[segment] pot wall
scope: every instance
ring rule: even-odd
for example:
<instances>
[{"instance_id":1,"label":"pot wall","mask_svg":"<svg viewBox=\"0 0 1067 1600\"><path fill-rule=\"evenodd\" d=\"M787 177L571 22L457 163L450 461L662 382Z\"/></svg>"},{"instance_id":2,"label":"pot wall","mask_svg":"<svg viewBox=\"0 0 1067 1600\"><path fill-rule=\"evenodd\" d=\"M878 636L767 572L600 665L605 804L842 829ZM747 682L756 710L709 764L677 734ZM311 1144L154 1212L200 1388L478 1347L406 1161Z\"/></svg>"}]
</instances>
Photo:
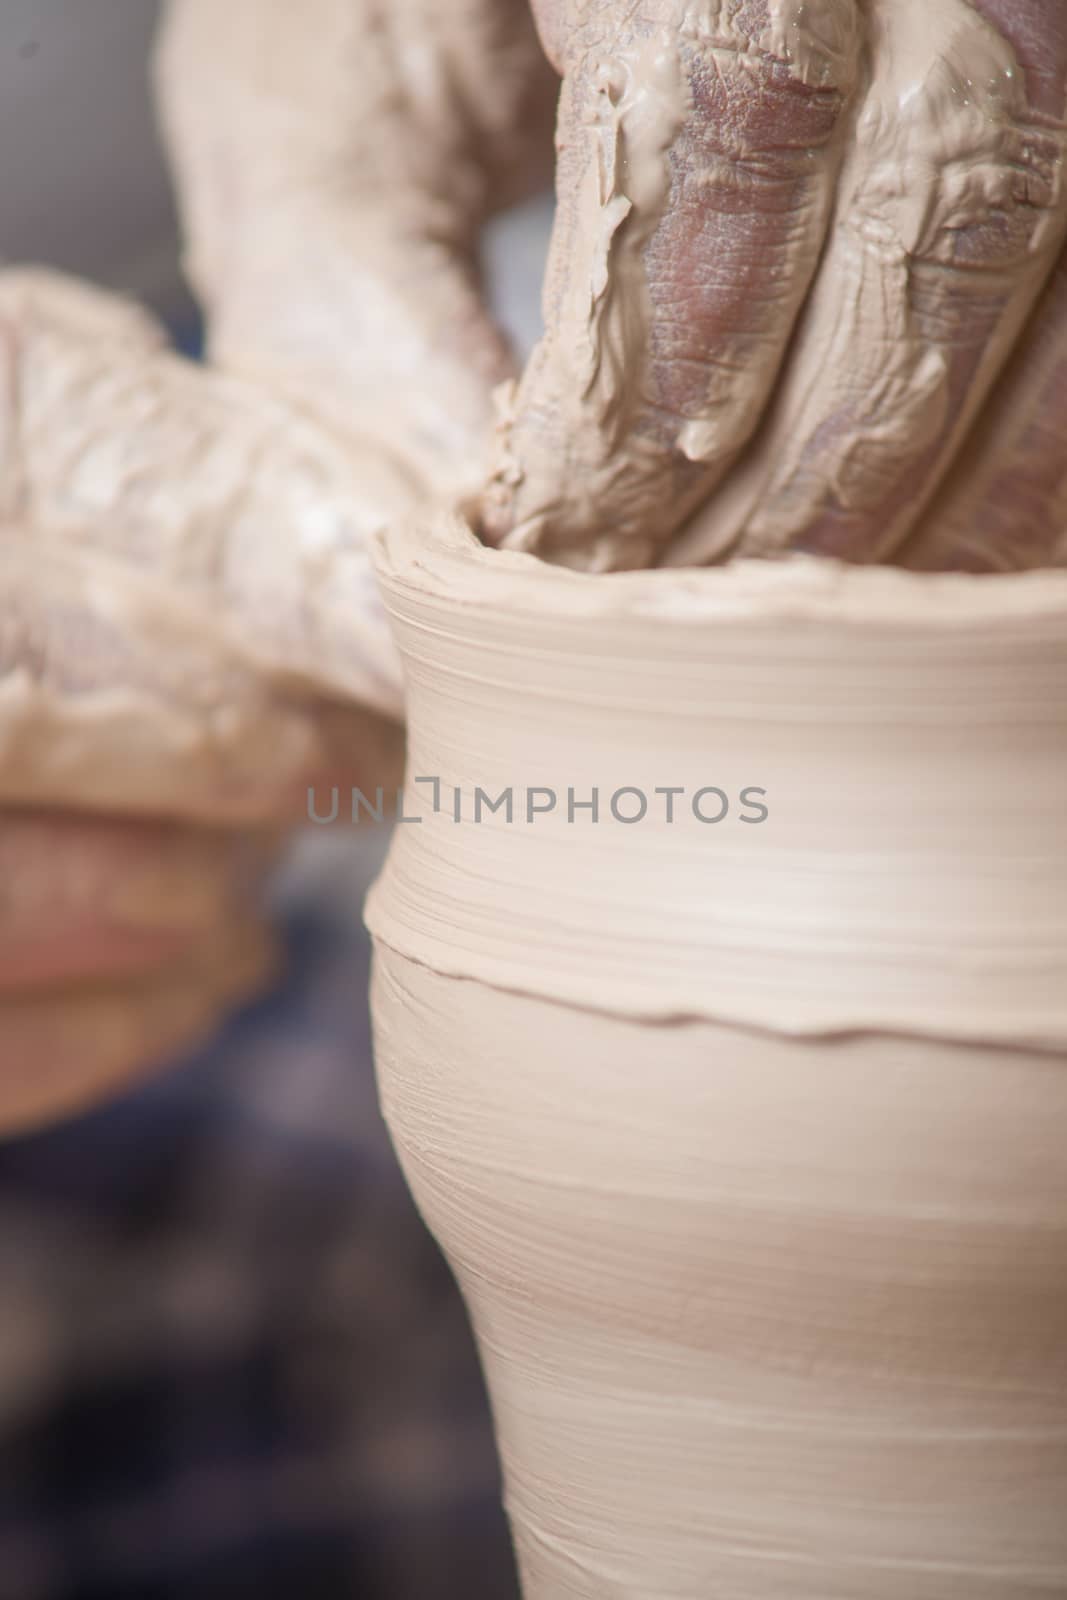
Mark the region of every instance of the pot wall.
<instances>
[{"instance_id":1,"label":"pot wall","mask_svg":"<svg viewBox=\"0 0 1067 1600\"><path fill-rule=\"evenodd\" d=\"M488 1373L527 1600L707 1600L710 1595L758 1600L1006 1600L1067 1591L1067 828L1067 585L1061 577L926 580L807 562L713 573L579 577L485 550L456 525L391 537L378 559L407 678L410 752L405 815L368 912L377 947L373 1013L383 1106L410 1183L464 1287ZM631 823L554 810L472 816L473 791L680 789L679 809ZM731 807L718 823L685 806L699 788L721 787ZM736 796L759 786L768 816L745 822Z\"/></svg>"},{"instance_id":2,"label":"pot wall","mask_svg":"<svg viewBox=\"0 0 1067 1600\"><path fill-rule=\"evenodd\" d=\"M373 993L378 1067L385 1113L413 1193L460 1279L487 1368L526 1600L708 1600L711 1595L760 1600L1010 1600L1067 1593L1067 1164L1067 1079L1062 1062L1008 1050L890 1038L794 1040L708 1023L634 1023L436 973L379 945Z\"/></svg>"}]
</instances>

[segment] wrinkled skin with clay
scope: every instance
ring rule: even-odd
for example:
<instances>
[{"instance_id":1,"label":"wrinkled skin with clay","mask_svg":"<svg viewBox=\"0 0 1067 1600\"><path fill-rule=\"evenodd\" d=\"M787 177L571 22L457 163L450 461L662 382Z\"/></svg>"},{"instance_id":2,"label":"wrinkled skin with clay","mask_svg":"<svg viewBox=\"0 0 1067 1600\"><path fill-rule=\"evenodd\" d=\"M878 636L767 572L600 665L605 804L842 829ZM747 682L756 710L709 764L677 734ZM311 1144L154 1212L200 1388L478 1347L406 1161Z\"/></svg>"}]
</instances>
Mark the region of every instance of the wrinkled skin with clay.
<instances>
[{"instance_id":1,"label":"wrinkled skin with clay","mask_svg":"<svg viewBox=\"0 0 1067 1600\"><path fill-rule=\"evenodd\" d=\"M1067 10L1056 0L537 0L544 41L564 80L558 131L560 207L545 290L546 332L518 387L503 398L498 453L481 520L489 538L589 569L697 563L802 549L853 560L987 571L1067 561L1062 398L1066 344L1062 256L1067 207L1062 168L1067 90Z\"/></svg>"},{"instance_id":2,"label":"wrinkled skin with clay","mask_svg":"<svg viewBox=\"0 0 1067 1600\"><path fill-rule=\"evenodd\" d=\"M488 213L546 180L557 86L522 0L171 0L158 58L157 85L186 228L189 273L207 311L210 366L196 369L170 354L150 318L94 290L27 270L0 274L0 557L5 573L0 679L0 1127L23 1126L77 1106L199 1034L270 971L259 906L263 875L310 782L388 783L399 759L399 684L365 553L368 532L427 500L470 498L486 480L493 390L498 384L499 442L480 512L488 536L593 569L807 549L926 567L1035 565L1063 559L1063 203L1060 169L1067 19L1055 0L539 0L535 19L563 86L558 127L560 208L545 290L546 336L520 383L479 293L476 238ZM898 183L898 154L926 184Z\"/></svg>"}]
</instances>

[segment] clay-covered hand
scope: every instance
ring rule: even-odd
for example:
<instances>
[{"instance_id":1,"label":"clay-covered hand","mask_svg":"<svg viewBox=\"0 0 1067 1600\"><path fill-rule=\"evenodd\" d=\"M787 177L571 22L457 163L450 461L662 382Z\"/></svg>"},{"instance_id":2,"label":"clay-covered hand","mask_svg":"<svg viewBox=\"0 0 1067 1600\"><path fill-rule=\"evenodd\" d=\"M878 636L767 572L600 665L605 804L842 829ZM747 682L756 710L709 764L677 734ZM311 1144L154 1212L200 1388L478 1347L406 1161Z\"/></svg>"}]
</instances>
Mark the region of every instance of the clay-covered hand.
<instances>
[{"instance_id":1,"label":"clay-covered hand","mask_svg":"<svg viewBox=\"0 0 1067 1600\"><path fill-rule=\"evenodd\" d=\"M177 178L187 245L187 270L210 317L210 352L215 363L293 397L335 426L398 454L449 499L478 488L484 478L493 386L513 372L511 349L483 303L478 249L482 225L494 211L551 181L553 120L559 83L540 47L527 0L229 0L170 0L157 58L157 94Z\"/></svg>"},{"instance_id":2,"label":"clay-covered hand","mask_svg":"<svg viewBox=\"0 0 1067 1600\"><path fill-rule=\"evenodd\" d=\"M558 214L545 290L546 334L503 408L498 453L482 515L489 538L591 569L708 561L802 549L859 561L989 570L1067 561L1067 269L1062 260L1067 211L1063 166L1067 93L1067 10L1059 0L647 0L534 0L546 47L564 78L559 120Z\"/></svg>"},{"instance_id":3,"label":"clay-covered hand","mask_svg":"<svg viewBox=\"0 0 1067 1600\"><path fill-rule=\"evenodd\" d=\"M156 76L189 239L189 267L205 302L214 372L177 359L146 315L102 293L39 271L0 276L0 565L4 569L0 672L0 1130L26 1126L91 1102L125 1077L196 1038L270 970L261 910L263 879L282 832L306 815L308 784L388 785L400 775L400 681L365 548L370 532L430 496L452 495L481 481L492 385L511 369L509 352L480 302L475 237L488 211L538 180L550 163L555 84L523 0L375 1L175 0L162 33Z\"/></svg>"},{"instance_id":4,"label":"clay-covered hand","mask_svg":"<svg viewBox=\"0 0 1067 1600\"><path fill-rule=\"evenodd\" d=\"M139 310L85 285L39 272L0 274L0 950L0 1131L28 1125L88 1103L130 1074L202 1034L224 1009L265 979L271 959L260 903L263 879L283 830L306 814L308 782L395 783L400 764L399 683L365 548L366 533L411 500L409 478L375 453L361 453L251 386L212 374L170 354L160 329Z\"/></svg>"}]
</instances>

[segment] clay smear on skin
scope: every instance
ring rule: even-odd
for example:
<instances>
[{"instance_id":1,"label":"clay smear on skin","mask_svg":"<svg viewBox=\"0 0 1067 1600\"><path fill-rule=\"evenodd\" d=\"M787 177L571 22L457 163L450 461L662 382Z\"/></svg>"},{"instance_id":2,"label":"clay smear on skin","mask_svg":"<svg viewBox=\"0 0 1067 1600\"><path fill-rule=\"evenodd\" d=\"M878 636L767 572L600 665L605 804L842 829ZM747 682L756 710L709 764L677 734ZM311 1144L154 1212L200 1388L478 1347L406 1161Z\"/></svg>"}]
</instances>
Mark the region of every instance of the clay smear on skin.
<instances>
[{"instance_id":1,"label":"clay smear on skin","mask_svg":"<svg viewBox=\"0 0 1067 1600\"><path fill-rule=\"evenodd\" d=\"M923 494L939 480L997 377L1063 241L1062 128L1029 109L1025 76L1009 43L964 0L899 0L866 8L863 70L856 86L854 6L787 2L769 6L767 27L757 40L735 37L737 8L680 6L673 29L647 31L606 51L597 75L600 108L565 159L584 163L582 193L557 226L546 333L520 386L502 395L499 454L486 505L515 519L506 543L591 569L653 564L664 544L654 531L666 499L680 516L693 505L694 521L666 550L671 565L698 565L739 553L774 554L814 529L825 550L859 560L888 560L923 512ZM688 107L687 52L712 52L722 72L737 74L755 48L787 64L801 82L820 88L829 81L855 87L853 111L828 149L813 152L811 175L836 188L832 218L815 188L803 200L814 255L828 220L828 243L777 394L742 465L729 470L758 420L759 403L784 352L776 340L742 340L725 332L702 407L688 404L671 437L640 412L652 396L646 331L653 325L648 265L673 195L672 169ZM875 547L868 536L871 508L886 507ZM604 147L611 140L622 150L604 184ZM598 527L597 508L612 504L612 528ZM552 298L553 279L570 285L562 300ZM686 477L685 460L705 470Z\"/></svg>"},{"instance_id":2,"label":"clay smear on skin","mask_svg":"<svg viewBox=\"0 0 1067 1600\"><path fill-rule=\"evenodd\" d=\"M635 416L648 409L654 386L649 343L655 315L648 279L647 258L682 177L673 159L691 108L692 74L703 70L746 84L753 51L762 50L785 62L798 80L813 86L852 81L857 37L852 0L822 0L816 5L771 0L765 37L757 42L738 32L735 7L679 4L670 20L605 46L602 60L588 66L596 98L564 159L581 170L578 193L557 220L546 284L549 331L536 349L521 384L504 386L499 395L498 453L486 503L492 509L510 505L518 518L506 544L549 552L554 515L588 532L585 549L550 551L554 558L595 569L652 564L660 541L641 535L660 515L665 485L654 469L665 448L656 428L634 427ZM705 408L666 422L660 404L660 426L669 426L676 451L691 462L721 471L735 455L782 353L780 342L750 337L736 339L731 360L712 376ZM818 252L839 151L834 139L794 181L808 220L790 249L790 296L797 307ZM606 489L612 493L620 531L595 527ZM559 126L572 127L567 99L586 93L585 84L565 78ZM544 438L536 426L515 427L534 394ZM711 482L706 472L694 475L694 504Z\"/></svg>"},{"instance_id":3,"label":"clay smear on skin","mask_svg":"<svg viewBox=\"0 0 1067 1600\"><path fill-rule=\"evenodd\" d=\"M669 553L672 565L720 559L733 553L774 554L828 514L841 528L841 553L859 559L889 560L923 508L917 490L938 482L1008 355L1063 242L1062 135L1029 116L1024 75L1009 44L963 0L902 0L872 13L872 81L863 98L839 190L834 227L813 298L800 326L795 359L747 463ZM874 507L883 508L878 546L864 550L847 543L850 514L859 513L864 527ZM991 210L1008 221L1000 245L989 222ZM997 249L1009 287L996 285ZM974 263L954 258L969 249L982 253ZM946 341L944 329L959 326L960 338Z\"/></svg>"}]
</instances>

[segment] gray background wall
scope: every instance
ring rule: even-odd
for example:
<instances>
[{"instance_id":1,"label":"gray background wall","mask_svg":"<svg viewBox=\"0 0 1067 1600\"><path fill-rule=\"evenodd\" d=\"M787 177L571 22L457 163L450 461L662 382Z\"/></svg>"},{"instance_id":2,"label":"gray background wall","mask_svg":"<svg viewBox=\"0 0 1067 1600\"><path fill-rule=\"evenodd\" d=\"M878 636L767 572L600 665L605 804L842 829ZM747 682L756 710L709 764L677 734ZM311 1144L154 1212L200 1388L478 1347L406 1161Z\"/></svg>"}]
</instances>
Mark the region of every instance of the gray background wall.
<instances>
[{"instance_id":1,"label":"gray background wall","mask_svg":"<svg viewBox=\"0 0 1067 1600\"><path fill-rule=\"evenodd\" d=\"M180 311L185 303L178 262L176 222L152 111L147 78L147 57L159 7L153 0L0 0L0 253L6 261L48 261L141 296L169 315Z\"/></svg>"}]
</instances>

